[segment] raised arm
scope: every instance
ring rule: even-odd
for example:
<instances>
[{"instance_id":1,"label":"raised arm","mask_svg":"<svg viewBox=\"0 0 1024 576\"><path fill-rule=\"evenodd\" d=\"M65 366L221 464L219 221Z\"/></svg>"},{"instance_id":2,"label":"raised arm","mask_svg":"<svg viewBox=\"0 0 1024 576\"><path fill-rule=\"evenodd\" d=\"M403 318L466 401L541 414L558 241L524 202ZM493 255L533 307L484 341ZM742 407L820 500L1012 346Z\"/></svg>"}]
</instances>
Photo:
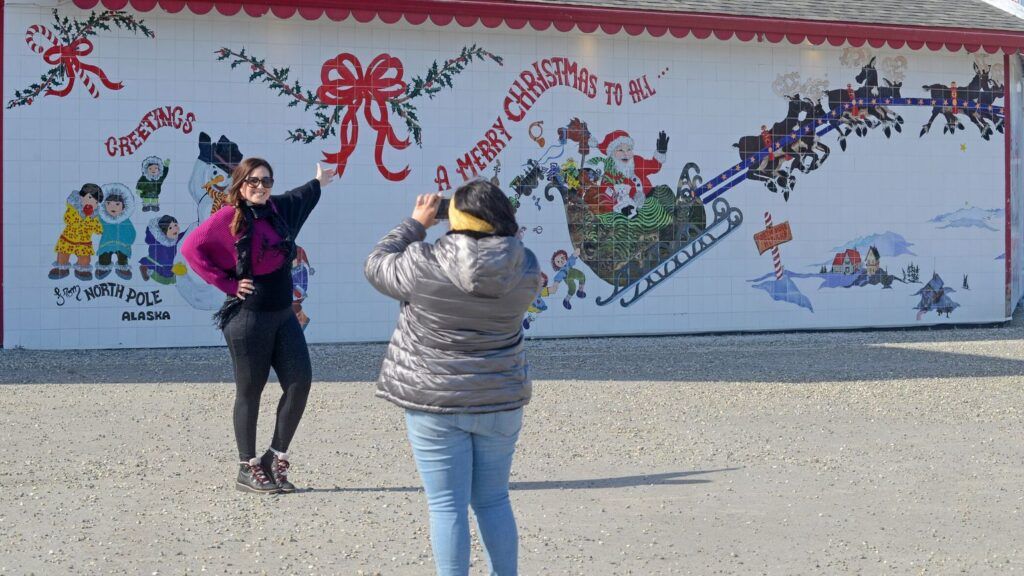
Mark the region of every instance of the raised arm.
<instances>
[{"instance_id":1,"label":"raised arm","mask_svg":"<svg viewBox=\"0 0 1024 576\"><path fill-rule=\"evenodd\" d=\"M411 256L406 249L415 242L422 241L426 235L426 228L413 218L407 218L377 243L367 258L364 268L364 274L373 287L383 294L401 301L409 301L414 291L416 276Z\"/></svg>"},{"instance_id":2,"label":"raised arm","mask_svg":"<svg viewBox=\"0 0 1024 576\"><path fill-rule=\"evenodd\" d=\"M418 196L412 216L404 220L376 244L367 259L364 268L364 273L367 279L379 292L401 301L409 301L414 293L417 273L414 264L414 256L409 248L411 244L422 241L426 236L426 230L435 223L435 215L441 198L439 194L431 194Z\"/></svg>"},{"instance_id":3,"label":"raised arm","mask_svg":"<svg viewBox=\"0 0 1024 576\"><path fill-rule=\"evenodd\" d=\"M317 162L316 171L316 177L299 187L274 197L274 202L292 231L297 235L299 231L319 201L322 189L332 181L336 175L336 171L332 169L324 170Z\"/></svg>"}]
</instances>

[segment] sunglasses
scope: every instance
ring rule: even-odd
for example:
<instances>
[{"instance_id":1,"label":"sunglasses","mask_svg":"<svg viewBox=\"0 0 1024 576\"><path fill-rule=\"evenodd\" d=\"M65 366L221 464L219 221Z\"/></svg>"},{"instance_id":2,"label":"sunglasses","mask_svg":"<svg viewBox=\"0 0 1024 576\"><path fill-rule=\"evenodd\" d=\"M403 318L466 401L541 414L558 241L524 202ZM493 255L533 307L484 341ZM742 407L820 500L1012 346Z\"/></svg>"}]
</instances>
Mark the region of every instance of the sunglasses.
<instances>
[{"instance_id":1,"label":"sunglasses","mask_svg":"<svg viewBox=\"0 0 1024 576\"><path fill-rule=\"evenodd\" d=\"M251 176L244 179L243 183L255 188L259 187L262 183L263 188L270 189L274 186L274 179L271 177L264 177L262 178Z\"/></svg>"}]
</instances>

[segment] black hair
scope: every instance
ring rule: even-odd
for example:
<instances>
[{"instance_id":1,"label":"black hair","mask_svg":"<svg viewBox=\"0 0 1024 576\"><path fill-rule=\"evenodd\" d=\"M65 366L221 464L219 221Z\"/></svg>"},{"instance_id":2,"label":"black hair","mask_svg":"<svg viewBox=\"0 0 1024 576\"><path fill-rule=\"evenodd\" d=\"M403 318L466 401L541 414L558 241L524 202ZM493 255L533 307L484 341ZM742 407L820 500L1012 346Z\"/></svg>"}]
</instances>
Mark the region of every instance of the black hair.
<instances>
[{"instance_id":1,"label":"black hair","mask_svg":"<svg viewBox=\"0 0 1024 576\"><path fill-rule=\"evenodd\" d=\"M161 231L166 234L169 227L172 223L179 222L173 217L169 215L163 215L158 221L158 225Z\"/></svg>"},{"instance_id":2,"label":"black hair","mask_svg":"<svg viewBox=\"0 0 1024 576\"><path fill-rule=\"evenodd\" d=\"M515 216L515 211L510 200L498 187L486 180L477 180L468 183L457 189L452 200L458 210L479 218L492 225L495 229L494 236L515 236L519 229Z\"/></svg>"},{"instance_id":3,"label":"black hair","mask_svg":"<svg viewBox=\"0 0 1024 576\"><path fill-rule=\"evenodd\" d=\"M105 201L108 202L114 201L115 202L120 202L124 207L125 201L124 197L120 194L115 192L107 195Z\"/></svg>"},{"instance_id":4,"label":"black hair","mask_svg":"<svg viewBox=\"0 0 1024 576\"><path fill-rule=\"evenodd\" d=\"M91 196L98 202L102 202L104 195L102 189L98 185L91 183L85 183L78 193L80 197Z\"/></svg>"}]
</instances>

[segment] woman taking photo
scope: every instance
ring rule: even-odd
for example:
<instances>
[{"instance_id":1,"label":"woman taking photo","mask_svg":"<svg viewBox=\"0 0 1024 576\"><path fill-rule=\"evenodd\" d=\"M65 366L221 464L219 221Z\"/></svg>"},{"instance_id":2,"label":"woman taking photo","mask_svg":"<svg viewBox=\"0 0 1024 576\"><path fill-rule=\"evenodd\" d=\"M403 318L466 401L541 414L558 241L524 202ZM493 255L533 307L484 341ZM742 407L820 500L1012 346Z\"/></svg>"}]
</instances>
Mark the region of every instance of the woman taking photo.
<instances>
[{"instance_id":1,"label":"woman taking photo","mask_svg":"<svg viewBox=\"0 0 1024 576\"><path fill-rule=\"evenodd\" d=\"M392 336L379 377L377 395L406 409L407 433L428 500L431 539L438 575L464 576L469 573L470 545L468 506L474 510L492 574L502 576L517 575L518 535L508 493L509 475L525 404L529 403L531 388L522 337L522 317L540 289L540 270L535 256L515 237L518 227L511 203L501 190L486 181L475 181L458 188L449 205L450 231L433 244L423 242L427 229L434 224L441 195L419 195L413 213L376 245L365 265L365 275L376 289L402 303L397 327Z\"/></svg>"},{"instance_id":2,"label":"woman taking photo","mask_svg":"<svg viewBox=\"0 0 1024 576\"><path fill-rule=\"evenodd\" d=\"M317 165L316 178L298 188L277 196L270 196L274 184L273 171L267 160L246 157L233 172L226 204L191 233L184 242L182 252L190 267L204 280L229 296L215 317L224 335L233 363L236 385L233 420L240 465L236 486L239 490L259 493L292 492L296 488L288 479L289 462L287 451L304 411L312 379L308 348L301 328L292 310L291 264L296 252L295 238L320 197L321 189L334 178L335 170L323 170ZM272 366L284 391L278 406L274 435L269 448L261 457L256 457L256 431L260 399Z\"/></svg>"}]
</instances>

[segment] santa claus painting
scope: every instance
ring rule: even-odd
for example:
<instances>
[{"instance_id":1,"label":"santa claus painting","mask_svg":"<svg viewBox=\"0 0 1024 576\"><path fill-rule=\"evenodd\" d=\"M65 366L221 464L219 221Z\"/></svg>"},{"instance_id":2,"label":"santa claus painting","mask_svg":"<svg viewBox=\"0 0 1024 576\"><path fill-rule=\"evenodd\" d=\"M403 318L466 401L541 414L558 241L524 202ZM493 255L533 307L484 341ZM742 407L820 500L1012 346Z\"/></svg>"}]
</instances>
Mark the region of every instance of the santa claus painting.
<instances>
[{"instance_id":1,"label":"santa claus painting","mask_svg":"<svg viewBox=\"0 0 1024 576\"><path fill-rule=\"evenodd\" d=\"M628 218L636 217L653 188L650 177L660 171L665 160L669 138L664 131L660 132L656 144L656 153L649 159L634 154L634 140L626 131L616 130L607 134L602 141L591 140L590 144L597 147L607 159L605 173L601 181L601 185L588 191L585 196L585 201L596 214L603 214L614 212L619 213Z\"/></svg>"}]
</instances>

